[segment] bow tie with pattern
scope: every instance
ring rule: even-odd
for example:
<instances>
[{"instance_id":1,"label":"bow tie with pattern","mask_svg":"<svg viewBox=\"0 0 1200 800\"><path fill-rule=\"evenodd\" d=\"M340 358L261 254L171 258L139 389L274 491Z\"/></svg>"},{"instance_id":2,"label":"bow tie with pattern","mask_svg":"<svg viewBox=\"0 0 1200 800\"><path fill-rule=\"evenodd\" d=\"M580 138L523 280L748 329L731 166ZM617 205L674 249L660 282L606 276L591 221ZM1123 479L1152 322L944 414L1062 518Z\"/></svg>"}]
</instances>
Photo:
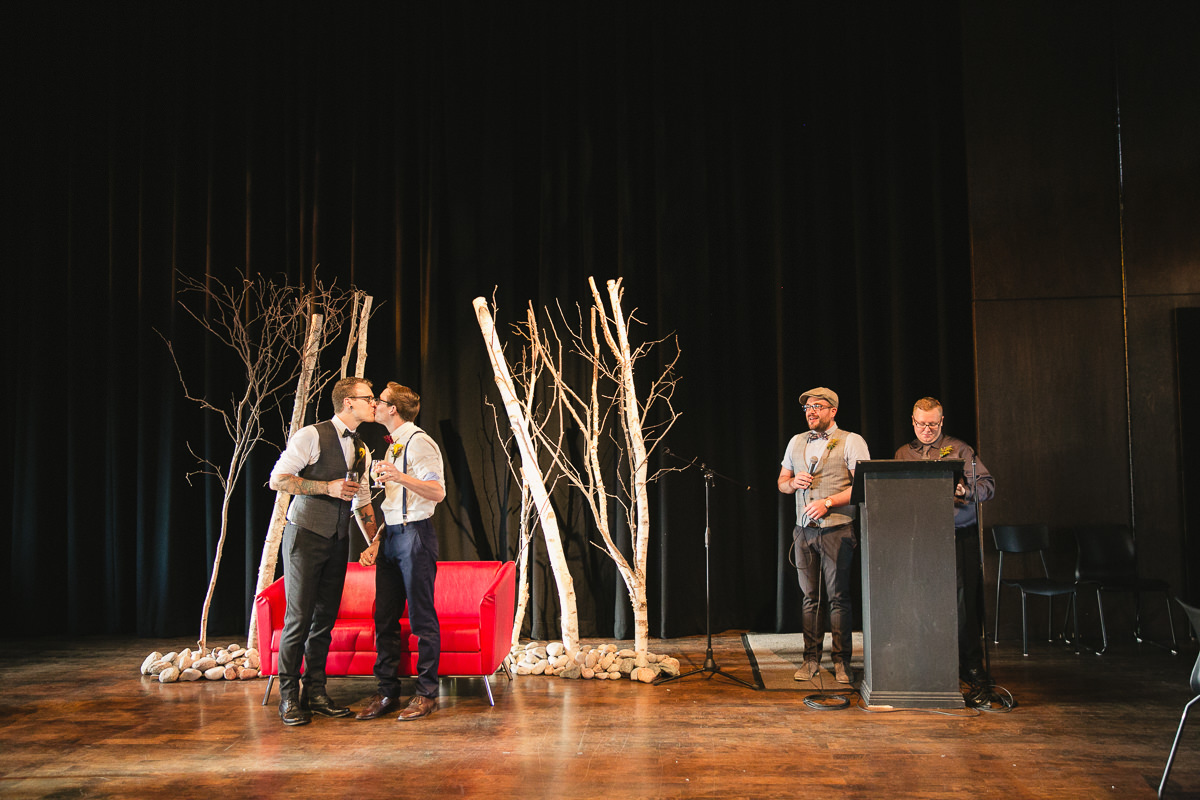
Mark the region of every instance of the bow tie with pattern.
<instances>
[{"instance_id":1,"label":"bow tie with pattern","mask_svg":"<svg viewBox=\"0 0 1200 800\"><path fill-rule=\"evenodd\" d=\"M811 442L824 439L828 439L828 432L810 432L808 435L808 441Z\"/></svg>"}]
</instances>

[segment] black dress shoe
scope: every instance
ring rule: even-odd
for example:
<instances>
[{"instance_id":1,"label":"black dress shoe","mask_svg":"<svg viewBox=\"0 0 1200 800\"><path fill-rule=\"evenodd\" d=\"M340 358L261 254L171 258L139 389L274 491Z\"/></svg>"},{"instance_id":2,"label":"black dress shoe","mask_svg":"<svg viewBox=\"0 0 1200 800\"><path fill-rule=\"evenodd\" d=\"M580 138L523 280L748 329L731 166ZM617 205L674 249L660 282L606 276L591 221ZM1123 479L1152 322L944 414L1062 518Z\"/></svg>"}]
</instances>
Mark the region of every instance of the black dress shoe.
<instances>
[{"instance_id":1,"label":"black dress shoe","mask_svg":"<svg viewBox=\"0 0 1200 800\"><path fill-rule=\"evenodd\" d=\"M311 722L311 713L303 708L296 698L284 698L279 705L279 711L280 717L284 724L291 726L307 724Z\"/></svg>"},{"instance_id":2,"label":"black dress shoe","mask_svg":"<svg viewBox=\"0 0 1200 800\"><path fill-rule=\"evenodd\" d=\"M352 712L350 708L337 705L324 691L303 694L301 700L301 705L304 709L323 716L335 718L350 716Z\"/></svg>"},{"instance_id":3,"label":"black dress shoe","mask_svg":"<svg viewBox=\"0 0 1200 800\"><path fill-rule=\"evenodd\" d=\"M368 720L377 718L390 710L395 710L399 704L399 697L389 697L379 694L374 694L366 708L356 714L356 719L361 720Z\"/></svg>"}]
</instances>

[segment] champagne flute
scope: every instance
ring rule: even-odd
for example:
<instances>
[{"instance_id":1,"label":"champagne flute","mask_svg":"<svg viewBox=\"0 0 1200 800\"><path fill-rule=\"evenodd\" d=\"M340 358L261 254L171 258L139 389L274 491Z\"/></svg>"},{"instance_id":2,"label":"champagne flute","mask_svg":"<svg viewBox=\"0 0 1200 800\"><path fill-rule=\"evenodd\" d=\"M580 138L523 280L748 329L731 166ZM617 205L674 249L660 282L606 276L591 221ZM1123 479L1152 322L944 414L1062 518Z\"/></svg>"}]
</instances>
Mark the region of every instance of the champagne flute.
<instances>
[{"instance_id":1,"label":"champagne flute","mask_svg":"<svg viewBox=\"0 0 1200 800\"><path fill-rule=\"evenodd\" d=\"M380 459L372 462L372 473L374 480L372 484L372 488L384 488L385 484L382 477L382 470L385 462Z\"/></svg>"}]
</instances>

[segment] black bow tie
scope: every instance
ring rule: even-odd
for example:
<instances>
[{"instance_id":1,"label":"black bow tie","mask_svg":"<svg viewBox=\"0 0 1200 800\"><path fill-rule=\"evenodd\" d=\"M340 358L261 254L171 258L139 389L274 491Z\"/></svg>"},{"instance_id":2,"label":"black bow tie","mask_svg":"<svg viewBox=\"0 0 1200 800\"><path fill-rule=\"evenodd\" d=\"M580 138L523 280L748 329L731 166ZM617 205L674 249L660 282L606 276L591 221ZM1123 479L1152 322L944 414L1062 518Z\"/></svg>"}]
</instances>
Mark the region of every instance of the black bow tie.
<instances>
[{"instance_id":1,"label":"black bow tie","mask_svg":"<svg viewBox=\"0 0 1200 800\"><path fill-rule=\"evenodd\" d=\"M358 437L358 433L347 428L341 433L341 437L345 438L347 437L354 438Z\"/></svg>"},{"instance_id":2,"label":"black bow tie","mask_svg":"<svg viewBox=\"0 0 1200 800\"><path fill-rule=\"evenodd\" d=\"M808 441L815 441L823 439L828 439L828 432L810 432L808 435Z\"/></svg>"}]
</instances>

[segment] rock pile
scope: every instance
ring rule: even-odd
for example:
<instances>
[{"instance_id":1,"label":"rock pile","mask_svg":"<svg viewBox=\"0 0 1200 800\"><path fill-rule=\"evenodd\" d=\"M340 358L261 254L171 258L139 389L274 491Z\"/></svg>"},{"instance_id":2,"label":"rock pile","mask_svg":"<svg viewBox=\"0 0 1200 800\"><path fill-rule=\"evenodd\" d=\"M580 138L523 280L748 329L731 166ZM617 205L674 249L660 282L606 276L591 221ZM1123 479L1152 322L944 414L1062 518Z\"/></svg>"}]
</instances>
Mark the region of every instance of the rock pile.
<instances>
[{"instance_id":1,"label":"rock pile","mask_svg":"<svg viewBox=\"0 0 1200 800\"><path fill-rule=\"evenodd\" d=\"M680 674L680 665L676 658L647 652L641 655L630 649L619 649L614 643L569 651L562 642L534 642L512 646L509 658L517 675L552 675L564 678L580 679L617 680L624 677L645 683L652 683L659 675L676 676Z\"/></svg>"},{"instance_id":2,"label":"rock pile","mask_svg":"<svg viewBox=\"0 0 1200 800\"><path fill-rule=\"evenodd\" d=\"M193 681L203 678L209 680L245 680L259 677L260 662L258 650L252 648L248 649L234 643L224 648L217 648L206 654L201 650L185 650L167 653L153 652L142 662L141 675L157 676L159 682Z\"/></svg>"}]
</instances>

